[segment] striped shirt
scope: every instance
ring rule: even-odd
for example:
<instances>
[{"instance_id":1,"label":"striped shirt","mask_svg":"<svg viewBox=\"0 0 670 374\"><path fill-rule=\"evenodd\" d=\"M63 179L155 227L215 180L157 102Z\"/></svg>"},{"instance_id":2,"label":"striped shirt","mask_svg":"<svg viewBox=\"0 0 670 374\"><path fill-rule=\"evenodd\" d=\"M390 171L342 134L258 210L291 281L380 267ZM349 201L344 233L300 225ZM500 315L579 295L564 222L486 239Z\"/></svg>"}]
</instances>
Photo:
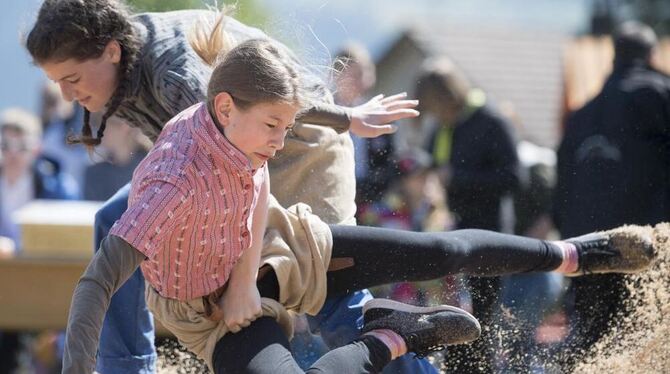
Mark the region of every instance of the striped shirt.
<instances>
[{"instance_id":1,"label":"striped shirt","mask_svg":"<svg viewBox=\"0 0 670 374\"><path fill-rule=\"evenodd\" d=\"M209 294L225 284L235 263L251 243L252 214L266 174L266 164L254 171L247 157L227 140L216 126L208 112L206 104L202 103L189 108L169 122L148 155L138 166L133 177L128 209L112 228L109 234L121 237L147 257L141 266L145 278L160 295L173 299L186 300Z\"/></svg>"}]
</instances>

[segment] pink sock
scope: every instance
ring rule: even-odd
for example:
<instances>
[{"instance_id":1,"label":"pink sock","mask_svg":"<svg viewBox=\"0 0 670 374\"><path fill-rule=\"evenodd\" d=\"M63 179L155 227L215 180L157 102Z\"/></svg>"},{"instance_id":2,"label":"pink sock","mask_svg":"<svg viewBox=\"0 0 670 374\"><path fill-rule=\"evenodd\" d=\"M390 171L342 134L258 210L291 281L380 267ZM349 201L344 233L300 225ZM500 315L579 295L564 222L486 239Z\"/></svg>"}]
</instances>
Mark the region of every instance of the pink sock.
<instances>
[{"instance_id":1,"label":"pink sock","mask_svg":"<svg viewBox=\"0 0 670 374\"><path fill-rule=\"evenodd\" d=\"M579 263L578 254L577 250L574 244L563 241L555 241L551 243L558 246L562 250L563 254L563 260L561 265L554 271L564 273L573 273L577 271L579 267Z\"/></svg>"},{"instance_id":2,"label":"pink sock","mask_svg":"<svg viewBox=\"0 0 670 374\"><path fill-rule=\"evenodd\" d=\"M388 348L391 353L391 360L395 359L398 357L407 353L407 348L406 344L404 340L400 335L393 331L388 329L378 329L367 332L363 335L368 335L373 336L383 342Z\"/></svg>"}]
</instances>

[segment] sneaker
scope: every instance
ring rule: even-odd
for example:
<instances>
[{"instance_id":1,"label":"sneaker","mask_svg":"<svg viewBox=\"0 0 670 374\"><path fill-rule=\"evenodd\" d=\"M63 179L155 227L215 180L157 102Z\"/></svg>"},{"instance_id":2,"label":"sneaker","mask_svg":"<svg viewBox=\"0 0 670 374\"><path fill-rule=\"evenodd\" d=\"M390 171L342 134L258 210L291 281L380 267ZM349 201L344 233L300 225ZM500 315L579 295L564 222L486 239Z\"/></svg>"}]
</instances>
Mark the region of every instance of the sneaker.
<instances>
[{"instance_id":1,"label":"sneaker","mask_svg":"<svg viewBox=\"0 0 670 374\"><path fill-rule=\"evenodd\" d=\"M442 350L448 345L460 344L470 342L478 338L481 332L480 324L475 317L460 308L444 305L429 307L422 307L410 305L387 299L374 299L367 302L363 308L364 323L363 332L379 329L389 329L399 334L405 341L408 351L413 352L419 357L423 357L432 352Z\"/></svg>"},{"instance_id":2,"label":"sneaker","mask_svg":"<svg viewBox=\"0 0 670 374\"><path fill-rule=\"evenodd\" d=\"M635 273L648 268L656 256L652 240L653 229L649 226L626 225L618 228L602 232L597 232L565 240L576 246L579 258L579 268L577 272L568 275L574 276L587 274L610 273Z\"/></svg>"}]
</instances>

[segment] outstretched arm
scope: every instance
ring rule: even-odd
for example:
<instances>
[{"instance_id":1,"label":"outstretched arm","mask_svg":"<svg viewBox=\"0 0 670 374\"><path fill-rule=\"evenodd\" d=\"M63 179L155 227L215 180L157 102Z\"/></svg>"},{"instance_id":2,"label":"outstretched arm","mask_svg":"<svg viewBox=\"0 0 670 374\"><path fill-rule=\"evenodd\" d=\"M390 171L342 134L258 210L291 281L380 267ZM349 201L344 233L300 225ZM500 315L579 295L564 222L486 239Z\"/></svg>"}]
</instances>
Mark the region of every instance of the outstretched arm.
<instances>
[{"instance_id":1,"label":"outstretched arm","mask_svg":"<svg viewBox=\"0 0 670 374\"><path fill-rule=\"evenodd\" d=\"M406 100L406 93L402 93L391 96L378 95L360 106L349 108L333 104L321 103L315 105L307 111L301 114L298 121L331 127L339 133L349 130L355 135L366 138L373 138L378 136L395 132L397 128L391 122L416 117L420 114L415 108L418 104L418 100Z\"/></svg>"},{"instance_id":2,"label":"outstretched arm","mask_svg":"<svg viewBox=\"0 0 670 374\"><path fill-rule=\"evenodd\" d=\"M103 241L100 249L93 258L77 285L75 289L70 309L66 333L62 372L67 374L74 373L91 374L95 368L95 358L98 346L103 321L112 296L116 291L133 273L146 257L121 238L110 234Z\"/></svg>"}]
</instances>

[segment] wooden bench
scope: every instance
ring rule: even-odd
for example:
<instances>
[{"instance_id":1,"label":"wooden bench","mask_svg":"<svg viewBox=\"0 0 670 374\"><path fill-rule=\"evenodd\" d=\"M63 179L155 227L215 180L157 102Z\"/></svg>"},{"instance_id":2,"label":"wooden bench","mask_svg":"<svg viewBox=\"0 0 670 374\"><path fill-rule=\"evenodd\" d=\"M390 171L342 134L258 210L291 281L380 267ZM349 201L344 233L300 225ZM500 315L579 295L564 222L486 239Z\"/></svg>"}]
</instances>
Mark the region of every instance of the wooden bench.
<instances>
[{"instance_id":1,"label":"wooden bench","mask_svg":"<svg viewBox=\"0 0 670 374\"><path fill-rule=\"evenodd\" d=\"M0 260L0 330L33 331L47 329L65 329L67 322L67 317L73 292L77 282L83 273L93 253L93 225L95 213L103 203L95 202L67 201L43 201L34 201L21 209L14 217L21 226L23 247L20 255ZM170 335L163 326L156 322L157 335Z\"/></svg>"}]
</instances>

